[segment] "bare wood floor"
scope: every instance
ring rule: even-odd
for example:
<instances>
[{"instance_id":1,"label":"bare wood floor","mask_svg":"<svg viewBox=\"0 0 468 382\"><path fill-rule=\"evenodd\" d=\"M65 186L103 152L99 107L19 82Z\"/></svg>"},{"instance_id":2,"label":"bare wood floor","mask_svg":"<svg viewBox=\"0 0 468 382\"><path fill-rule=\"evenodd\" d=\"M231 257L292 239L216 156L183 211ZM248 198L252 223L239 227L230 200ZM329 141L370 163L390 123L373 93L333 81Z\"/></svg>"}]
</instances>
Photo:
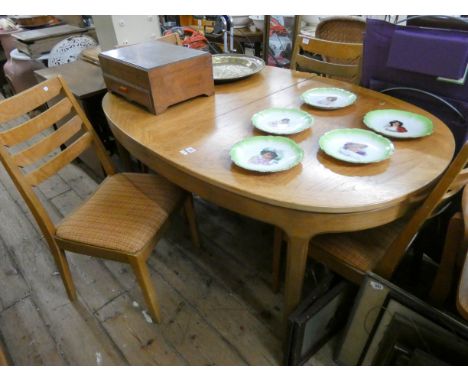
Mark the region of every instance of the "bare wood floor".
<instances>
[{"instance_id":1,"label":"bare wood floor","mask_svg":"<svg viewBox=\"0 0 468 382\"><path fill-rule=\"evenodd\" d=\"M6 348L10 362L16 365L280 365L282 360L281 325L282 295L273 293L270 288L270 277L273 227L234 214L196 198L195 204L202 240L203 249L197 252L192 248L187 227L181 214L175 214L171 226L157 246L149 261L152 279L158 292L164 321L158 325L151 322L131 269L127 265L69 253L69 261L78 293L78 301L72 304L68 299L60 277L40 231L4 169L0 165L0 344ZM38 187L37 192L56 222L69 213L95 190L97 183L78 165L70 165ZM311 359L308 364L332 364L330 343Z\"/></svg>"}]
</instances>

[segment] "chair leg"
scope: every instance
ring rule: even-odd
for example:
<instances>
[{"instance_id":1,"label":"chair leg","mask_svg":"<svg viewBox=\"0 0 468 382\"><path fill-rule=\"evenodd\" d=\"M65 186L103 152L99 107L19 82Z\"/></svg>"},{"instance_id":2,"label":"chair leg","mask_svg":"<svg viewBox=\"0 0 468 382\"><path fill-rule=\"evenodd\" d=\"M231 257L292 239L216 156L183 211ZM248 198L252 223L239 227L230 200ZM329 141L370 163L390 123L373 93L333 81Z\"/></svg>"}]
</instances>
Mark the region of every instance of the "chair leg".
<instances>
[{"instance_id":1,"label":"chair leg","mask_svg":"<svg viewBox=\"0 0 468 382\"><path fill-rule=\"evenodd\" d=\"M280 288L280 275L281 255L281 251L283 239L283 233L281 229L275 226L274 233L273 253L272 270L272 288L274 293L278 292Z\"/></svg>"},{"instance_id":2,"label":"chair leg","mask_svg":"<svg viewBox=\"0 0 468 382\"><path fill-rule=\"evenodd\" d=\"M185 213L189 226L192 242L195 248L200 249L200 238L197 225L195 212L192 193L190 193L186 198L184 202L184 209Z\"/></svg>"},{"instance_id":3,"label":"chair leg","mask_svg":"<svg viewBox=\"0 0 468 382\"><path fill-rule=\"evenodd\" d=\"M54 254L54 258L66 290L68 296L71 301L76 300L76 289L72 277L67 260L65 251L61 249L57 249Z\"/></svg>"},{"instance_id":4,"label":"chair leg","mask_svg":"<svg viewBox=\"0 0 468 382\"><path fill-rule=\"evenodd\" d=\"M130 261L130 263L135 273L136 277L144 296L144 298L148 306L151 315L156 322L159 323L161 322L160 309L155 290L153 286L148 268L146 262L142 259L136 257Z\"/></svg>"}]
</instances>

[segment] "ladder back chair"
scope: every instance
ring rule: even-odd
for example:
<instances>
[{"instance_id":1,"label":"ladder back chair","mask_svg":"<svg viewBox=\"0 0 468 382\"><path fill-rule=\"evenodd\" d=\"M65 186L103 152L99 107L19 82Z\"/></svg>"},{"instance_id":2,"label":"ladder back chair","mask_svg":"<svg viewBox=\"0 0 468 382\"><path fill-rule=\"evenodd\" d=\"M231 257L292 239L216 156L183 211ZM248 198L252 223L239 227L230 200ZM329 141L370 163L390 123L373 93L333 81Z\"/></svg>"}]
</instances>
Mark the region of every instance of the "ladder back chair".
<instances>
[{"instance_id":1,"label":"ladder back chair","mask_svg":"<svg viewBox=\"0 0 468 382\"><path fill-rule=\"evenodd\" d=\"M309 254L313 259L324 264L333 271L353 282L359 284L367 271L371 271L385 278L390 279L416 235L427 220L454 195L462 189L468 182L468 168L465 168L468 160L468 143L465 143L462 149L419 207L414 212L410 213L394 222L375 228L362 231L318 235L311 240ZM280 229L276 228L275 233L273 263L273 288L276 292L279 288L279 275L282 237L283 233Z\"/></svg>"},{"instance_id":2,"label":"ladder back chair","mask_svg":"<svg viewBox=\"0 0 468 382\"><path fill-rule=\"evenodd\" d=\"M76 292L69 268L65 251L73 252L126 263L130 265L135 273L152 317L160 323L159 307L146 262L168 221L170 214L181 205L185 206L194 245L199 244L191 196L157 174L115 173L114 167L95 131L62 77L58 76L39 84L0 103L0 124L13 120L51 101L56 103L40 114L12 128L0 132L0 159L29 208L44 235L62 278L69 299L76 300ZM55 174L89 148L94 149L107 176L92 196L55 226L33 188ZM57 130L49 129L53 124L62 124ZM31 139L41 138L23 149ZM59 150L65 142L66 148Z\"/></svg>"},{"instance_id":3,"label":"ladder back chair","mask_svg":"<svg viewBox=\"0 0 468 382\"><path fill-rule=\"evenodd\" d=\"M297 34L291 61L291 69L296 70L316 73L325 76L357 84L359 83L360 75L360 65L363 48L363 43L352 43L331 41L305 35Z\"/></svg>"}]
</instances>

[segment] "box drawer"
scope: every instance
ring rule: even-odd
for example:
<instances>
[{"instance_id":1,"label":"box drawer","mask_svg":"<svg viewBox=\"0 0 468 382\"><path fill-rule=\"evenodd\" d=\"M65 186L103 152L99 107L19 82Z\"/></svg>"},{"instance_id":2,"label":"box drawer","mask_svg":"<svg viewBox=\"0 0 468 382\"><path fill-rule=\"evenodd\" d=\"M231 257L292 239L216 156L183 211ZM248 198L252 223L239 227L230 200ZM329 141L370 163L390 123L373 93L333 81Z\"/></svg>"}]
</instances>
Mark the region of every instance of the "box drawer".
<instances>
[{"instance_id":1,"label":"box drawer","mask_svg":"<svg viewBox=\"0 0 468 382\"><path fill-rule=\"evenodd\" d=\"M154 113L155 111L153 106L153 102L151 94L148 89L141 88L117 78L104 74L104 78L107 88L111 91L124 97L128 100L138 103L144 106L149 110Z\"/></svg>"}]
</instances>

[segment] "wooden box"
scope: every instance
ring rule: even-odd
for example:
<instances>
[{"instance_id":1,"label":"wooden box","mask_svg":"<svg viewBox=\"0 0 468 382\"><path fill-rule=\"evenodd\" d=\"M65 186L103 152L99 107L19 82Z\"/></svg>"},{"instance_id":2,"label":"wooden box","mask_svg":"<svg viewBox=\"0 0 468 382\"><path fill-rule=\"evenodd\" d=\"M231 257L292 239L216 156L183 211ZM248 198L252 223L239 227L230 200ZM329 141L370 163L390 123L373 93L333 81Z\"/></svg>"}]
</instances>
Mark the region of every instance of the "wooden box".
<instances>
[{"instance_id":1,"label":"wooden box","mask_svg":"<svg viewBox=\"0 0 468 382\"><path fill-rule=\"evenodd\" d=\"M16 45L17 49L34 59L39 58L42 54L47 53L59 42L72 35L90 34L95 40L96 38L94 28L82 28L70 25L59 25L61 26L56 26L38 29L34 29L11 34L17 40Z\"/></svg>"},{"instance_id":2,"label":"wooden box","mask_svg":"<svg viewBox=\"0 0 468 382\"><path fill-rule=\"evenodd\" d=\"M108 90L123 96L127 99L144 106L151 112L155 114L160 114L172 105L200 95L214 95L214 86L211 55L206 52L161 42L153 41L123 47L100 53L99 58L105 82Z\"/></svg>"}]
</instances>

